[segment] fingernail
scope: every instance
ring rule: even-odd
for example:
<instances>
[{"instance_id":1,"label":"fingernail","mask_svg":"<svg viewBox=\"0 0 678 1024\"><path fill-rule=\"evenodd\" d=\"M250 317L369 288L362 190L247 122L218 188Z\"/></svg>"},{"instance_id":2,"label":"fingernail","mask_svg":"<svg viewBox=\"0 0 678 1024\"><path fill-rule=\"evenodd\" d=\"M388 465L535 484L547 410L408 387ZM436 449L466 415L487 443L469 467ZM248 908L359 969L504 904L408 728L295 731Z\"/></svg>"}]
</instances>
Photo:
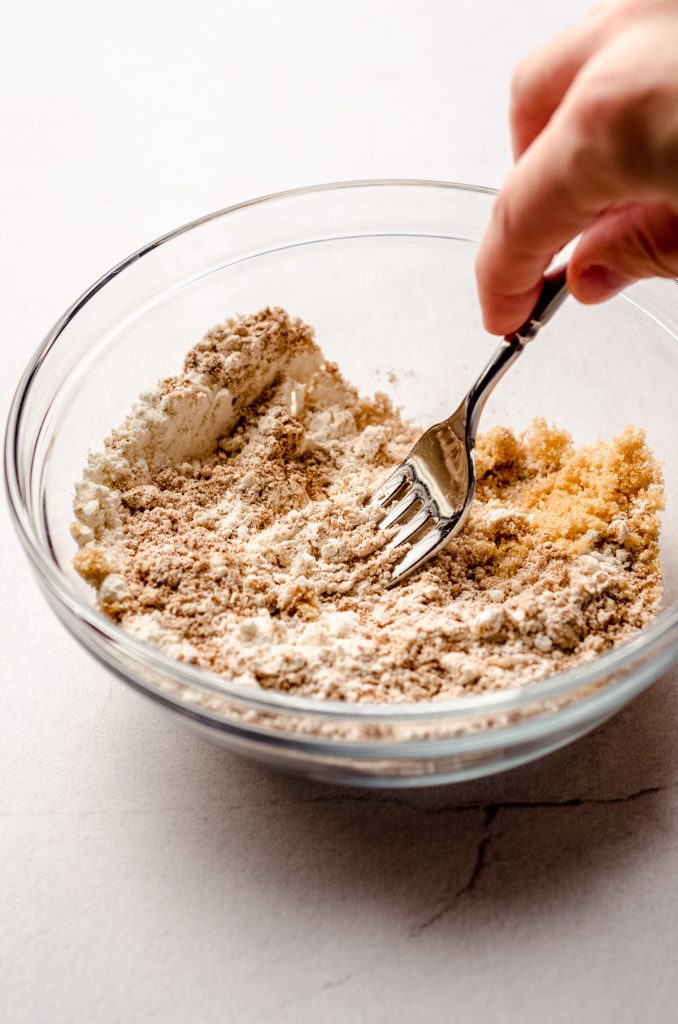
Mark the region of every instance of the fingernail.
<instances>
[{"instance_id":1,"label":"fingernail","mask_svg":"<svg viewBox=\"0 0 678 1024\"><path fill-rule=\"evenodd\" d=\"M577 278L575 293L580 300L587 302L594 302L601 301L612 296L633 282L632 279L622 276L603 265L592 264L581 271Z\"/></svg>"}]
</instances>

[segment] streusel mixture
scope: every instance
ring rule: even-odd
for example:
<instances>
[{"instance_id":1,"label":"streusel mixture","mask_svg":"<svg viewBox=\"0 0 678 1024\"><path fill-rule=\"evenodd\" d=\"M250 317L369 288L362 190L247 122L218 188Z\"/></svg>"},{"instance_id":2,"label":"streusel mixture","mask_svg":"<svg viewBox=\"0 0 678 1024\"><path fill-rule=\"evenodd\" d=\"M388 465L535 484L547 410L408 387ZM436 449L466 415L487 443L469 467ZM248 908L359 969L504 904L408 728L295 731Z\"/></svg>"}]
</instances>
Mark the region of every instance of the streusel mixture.
<instances>
[{"instance_id":1,"label":"streusel mixture","mask_svg":"<svg viewBox=\"0 0 678 1024\"><path fill-rule=\"evenodd\" d=\"M596 656L646 626L656 612L661 596L658 532L663 496L661 474L640 430L631 426L613 440L574 450L568 434L538 419L520 436L497 426L478 438L478 494L464 532L419 574L388 590L391 568L404 552L387 551L368 497L408 452L421 430L404 420L385 395L363 398L322 355L308 326L275 308L213 327L187 354L182 374L167 379L143 395L123 424L90 459L76 490L74 536L80 546L74 564L97 590L100 607L132 634L171 655L247 684L348 701L387 702L441 699L524 684Z\"/></svg>"}]
</instances>

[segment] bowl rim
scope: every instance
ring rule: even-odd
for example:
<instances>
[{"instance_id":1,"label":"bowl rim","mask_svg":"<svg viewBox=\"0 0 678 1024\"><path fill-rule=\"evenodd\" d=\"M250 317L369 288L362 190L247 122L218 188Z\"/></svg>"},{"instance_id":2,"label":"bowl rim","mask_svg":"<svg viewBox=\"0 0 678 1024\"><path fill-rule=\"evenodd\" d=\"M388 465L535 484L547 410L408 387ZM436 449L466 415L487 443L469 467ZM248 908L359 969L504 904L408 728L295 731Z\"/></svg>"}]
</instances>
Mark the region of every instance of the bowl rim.
<instances>
[{"instance_id":1,"label":"bowl rim","mask_svg":"<svg viewBox=\"0 0 678 1024\"><path fill-rule=\"evenodd\" d=\"M286 692L254 688L231 682L222 676L172 658L131 636L94 606L86 603L45 553L23 491L17 450L23 415L40 368L67 326L99 291L129 267L163 245L211 221L250 207L283 200L293 200L309 194L351 189L408 188L436 189L495 196L498 190L486 186L413 178L347 180L311 185L280 191L233 204L185 223L139 248L97 279L67 309L46 334L29 361L15 389L7 420L4 450L4 480L11 516L20 540L42 587L68 612L86 626L89 632L87 647L95 654L102 648L101 635L118 653L118 648L140 667L160 671L174 683L246 704L254 710L285 715L301 714L336 720L340 718L369 723L467 718L476 714L518 712L530 706L581 691L590 691L581 699L588 703L605 698L610 687L600 681L627 668L635 659L663 653L670 644L673 650L669 661L664 657L663 672L678 658L678 602L659 613L653 622L636 636L587 663L531 683L494 692L457 697L447 701L425 701L388 704L362 704L295 696ZM156 700L162 695L154 686L135 676L134 685ZM161 699L188 713L189 709L180 698L163 692ZM634 681L625 677L612 686L616 696ZM191 705L191 711L202 718L200 706ZM117 671L125 678L127 673L120 666ZM202 719L214 724L211 714ZM112 669L109 656L103 661Z\"/></svg>"}]
</instances>

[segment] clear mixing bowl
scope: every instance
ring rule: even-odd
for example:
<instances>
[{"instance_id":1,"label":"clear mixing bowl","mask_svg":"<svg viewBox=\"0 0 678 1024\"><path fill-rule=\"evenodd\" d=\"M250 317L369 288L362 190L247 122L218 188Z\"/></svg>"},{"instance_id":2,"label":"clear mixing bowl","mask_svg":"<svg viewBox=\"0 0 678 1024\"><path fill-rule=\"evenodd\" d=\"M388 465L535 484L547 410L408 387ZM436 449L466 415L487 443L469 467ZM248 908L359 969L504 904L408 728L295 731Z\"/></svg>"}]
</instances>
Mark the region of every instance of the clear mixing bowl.
<instances>
[{"instance_id":1,"label":"clear mixing bowl","mask_svg":"<svg viewBox=\"0 0 678 1024\"><path fill-rule=\"evenodd\" d=\"M664 464L668 500L663 519L664 610L653 624L631 641L580 668L519 689L452 701L391 706L358 706L241 688L226 679L172 660L131 638L96 609L94 595L71 567L75 546L69 532L74 481L79 477L89 449L98 449L110 428L120 423L139 392L180 368L185 351L212 323L268 305L280 305L314 325L323 349L363 391L387 390L409 416L426 425L450 413L497 341L482 332L473 278L474 252L491 207L492 191L442 183L387 181L329 185L280 194L227 209L172 232L119 264L78 299L46 337L21 379L10 414L6 443L6 471L9 497L19 535L49 604L78 641L112 672L202 735L262 762L321 779L384 786L422 785L488 774L525 762L567 743L606 720L668 668L678 654L678 446L675 442L675 386L678 379L678 290L673 280L638 284L604 306L585 308L570 300L496 390L484 414L483 427L499 421L519 429L540 414L571 430L577 443L610 436L631 422L646 428L651 447Z\"/></svg>"}]
</instances>

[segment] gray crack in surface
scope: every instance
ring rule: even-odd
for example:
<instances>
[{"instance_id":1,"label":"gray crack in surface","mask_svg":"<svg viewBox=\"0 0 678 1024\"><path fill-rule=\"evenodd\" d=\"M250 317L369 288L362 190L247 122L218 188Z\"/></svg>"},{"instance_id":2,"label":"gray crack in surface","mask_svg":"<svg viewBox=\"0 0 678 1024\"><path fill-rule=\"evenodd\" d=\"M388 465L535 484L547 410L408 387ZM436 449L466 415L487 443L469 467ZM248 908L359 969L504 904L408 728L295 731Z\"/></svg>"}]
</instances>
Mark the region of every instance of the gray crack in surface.
<instances>
[{"instance_id":1,"label":"gray crack in surface","mask_svg":"<svg viewBox=\"0 0 678 1024\"><path fill-rule=\"evenodd\" d=\"M481 838L478 845L475 858L468 878L464 884L453 893L451 899L447 900L444 905L413 929L410 934L410 938L416 938L446 915L460 898L474 890L485 866L491 838L491 826L499 810L499 804L490 804L483 808L484 816Z\"/></svg>"},{"instance_id":2,"label":"gray crack in surface","mask_svg":"<svg viewBox=\"0 0 678 1024\"><path fill-rule=\"evenodd\" d=\"M384 806L393 806L407 809L419 814L428 815L473 811L494 811L493 818L499 810L544 809L604 805L629 802L643 797L678 788L678 781L658 786L648 787L622 795L610 797L593 797L573 798L565 800L483 801L462 804L446 803L430 807L420 807L413 803L397 797L350 793L345 794L326 794L303 797L280 797L259 801L253 801L227 806L225 810L234 811L261 808L310 805L328 803L368 804L375 807Z\"/></svg>"},{"instance_id":3,"label":"gray crack in surface","mask_svg":"<svg viewBox=\"0 0 678 1024\"><path fill-rule=\"evenodd\" d=\"M627 803L678 788L678 780L664 785L641 788L624 795L609 797L574 798L566 800L480 802L456 805L443 804L430 808L421 808L396 797L375 797L371 794L325 794L291 800L283 798L260 802L256 806L276 806L330 803L354 803L403 807L426 815L469 811L483 814L481 834L467 879L445 901L436 911L409 931L409 939L416 940L446 917L459 901L476 890L489 862L493 825L500 812L533 809L567 809L591 806L603 806ZM349 972L334 979L329 979L273 1008L268 1008L263 1015L250 1019L252 1024L264 1019L272 1020L283 1010L321 994L342 987L367 970L366 966L355 971Z\"/></svg>"},{"instance_id":4,"label":"gray crack in surface","mask_svg":"<svg viewBox=\"0 0 678 1024\"><path fill-rule=\"evenodd\" d=\"M462 805L457 808L451 807L441 807L434 809L433 813L440 813L449 810L483 810L484 816L481 837L478 844L474 861L468 878L437 911L415 927L410 934L410 938L417 938L432 926L436 924L452 910L457 901L475 890L488 863L488 857L492 836L492 825L500 811L531 809L557 809L590 806L601 806L627 803L674 788L677 784L673 783L663 786L646 787L623 796L604 798L576 798L560 801L511 801Z\"/></svg>"}]
</instances>

